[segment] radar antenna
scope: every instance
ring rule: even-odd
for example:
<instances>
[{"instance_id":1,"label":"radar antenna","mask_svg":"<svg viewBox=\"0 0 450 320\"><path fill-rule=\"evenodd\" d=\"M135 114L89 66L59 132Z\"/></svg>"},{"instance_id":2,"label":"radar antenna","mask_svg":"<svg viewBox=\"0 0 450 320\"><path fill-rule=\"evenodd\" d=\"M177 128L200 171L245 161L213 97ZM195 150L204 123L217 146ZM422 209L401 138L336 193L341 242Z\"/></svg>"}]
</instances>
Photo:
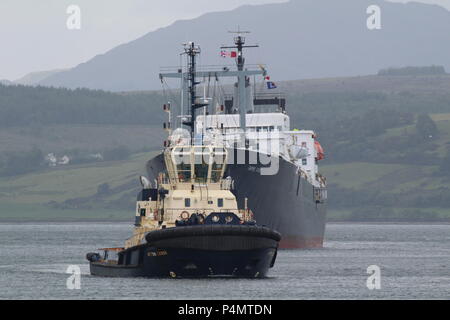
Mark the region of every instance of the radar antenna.
<instances>
[{"instance_id":1,"label":"radar antenna","mask_svg":"<svg viewBox=\"0 0 450 320\"><path fill-rule=\"evenodd\" d=\"M257 45L245 45L245 37L241 35L250 33L250 31L242 31L238 25L238 31L229 31L229 33L237 34L234 38L235 46L221 46L221 49L237 49L237 54L236 63L238 72L238 83L237 81L240 120L240 126L242 130L245 138L246 124L246 120L247 106L248 102L246 96L246 88L249 84L249 80L247 76L244 71L245 59L243 55L243 48L249 48L260 47Z\"/></svg>"}]
</instances>

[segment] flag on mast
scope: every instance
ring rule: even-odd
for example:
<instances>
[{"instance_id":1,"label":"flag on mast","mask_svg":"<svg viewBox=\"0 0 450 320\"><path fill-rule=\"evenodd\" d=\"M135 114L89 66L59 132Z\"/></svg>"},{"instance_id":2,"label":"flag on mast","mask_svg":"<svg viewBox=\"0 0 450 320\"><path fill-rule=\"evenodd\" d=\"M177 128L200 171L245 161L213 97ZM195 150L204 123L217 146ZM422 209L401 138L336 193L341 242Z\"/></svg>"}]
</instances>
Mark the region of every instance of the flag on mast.
<instances>
[{"instance_id":1,"label":"flag on mast","mask_svg":"<svg viewBox=\"0 0 450 320\"><path fill-rule=\"evenodd\" d=\"M276 84L272 81L267 81L267 88L270 89L275 89L277 88Z\"/></svg>"},{"instance_id":2,"label":"flag on mast","mask_svg":"<svg viewBox=\"0 0 450 320\"><path fill-rule=\"evenodd\" d=\"M220 53L221 57L226 58L226 57L235 58L237 57L237 52L235 51L227 52L229 51L223 50Z\"/></svg>"}]
</instances>

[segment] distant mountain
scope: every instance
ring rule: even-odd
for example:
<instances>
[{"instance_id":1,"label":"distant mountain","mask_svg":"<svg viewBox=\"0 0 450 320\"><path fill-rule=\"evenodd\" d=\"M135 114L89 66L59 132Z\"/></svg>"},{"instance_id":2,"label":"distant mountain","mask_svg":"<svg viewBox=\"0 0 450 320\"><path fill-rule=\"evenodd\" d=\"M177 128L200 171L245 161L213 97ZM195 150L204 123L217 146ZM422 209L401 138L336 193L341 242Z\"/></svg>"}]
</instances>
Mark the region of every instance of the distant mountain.
<instances>
[{"instance_id":1,"label":"distant mountain","mask_svg":"<svg viewBox=\"0 0 450 320\"><path fill-rule=\"evenodd\" d=\"M374 74L382 68L424 65L441 65L450 71L450 12L440 6L415 3L393 3L380 0L293 0L286 3L244 6L231 11L209 13L195 19L178 21L167 27L149 33L133 41L119 46L68 71L57 73L42 80L39 84L70 87L84 87L117 91L156 89L160 88L158 75L161 66L178 65L182 42L191 40L201 45L203 54L201 58L201 64L233 64L232 59L219 57L220 45L230 43L233 37L226 31L236 29L238 25L243 29L253 31L247 38L248 44L260 43L261 49L248 49L247 63L267 63L272 78L281 80ZM375 4L381 6L382 30L368 30L366 26L368 6Z\"/></svg>"},{"instance_id":2,"label":"distant mountain","mask_svg":"<svg viewBox=\"0 0 450 320\"><path fill-rule=\"evenodd\" d=\"M29 73L21 78L14 81L14 83L18 84L27 85L33 85L38 84L38 83L43 81L49 77L54 75L60 72L67 71L69 70L67 69L54 69L56 70L43 71L33 72Z\"/></svg>"}]
</instances>

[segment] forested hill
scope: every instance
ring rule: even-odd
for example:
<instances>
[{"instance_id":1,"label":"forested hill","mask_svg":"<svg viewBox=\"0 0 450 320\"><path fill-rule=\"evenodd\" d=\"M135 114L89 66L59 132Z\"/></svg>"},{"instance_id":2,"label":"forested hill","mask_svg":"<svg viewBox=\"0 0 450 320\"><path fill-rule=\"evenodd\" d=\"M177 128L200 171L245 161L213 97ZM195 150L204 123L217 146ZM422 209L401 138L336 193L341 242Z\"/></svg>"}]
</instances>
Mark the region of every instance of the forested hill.
<instances>
[{"instance_id":1,"label":"forested hill","mask_svg":"<svg viewBox=\"0 0 450 320\"><path fill-rule=\"evenodd\" d=\"M293 128L315 130L326 153L326 159L320 163L320 170L328 177L331 216L355 220L427 220L440 219L450 211L450 90L450 76L446 74L396 75L379 74L375 76L305 80L276 83L286 94L288 111ZM56 156L67 155L90 168L86 155L101 153L107 161L126 159L130 153L160 149L164 134L162 123L167 117L160 106L168 99L158 92L139 92L122 94L82 89L74 90L50 88L0 85L0 175L9 176L0 182L0 200L11 201L11 196L23 188L29 172L44 172L36 176L45 179L56 179L42 161L44 155L52 151ZM88 207L91 200L101 204L106 208L118 205L117 196L126 208L132 207L135 179L128 174L126 179L132 179L111 193L114 201L104 197L99 200L95 195L72 202L73 195L52 197L51 186L44 190L37 190L35 196L41 204L56 200L69 208L83 203ZM96 180L94 172L86 181L97 185L112 184L122 167L114 164L114 170ZM85 188L83 180L71 177L72 188ZM56 196L60 190L54 190Z\"/></svg>"},{"instance_id":2,"label":"forested hill","mask_svg":"<svg viewBox=\"0 0 450 320\"><path fill-rule=\"evenodd\" d=\"M66 124L152 124L164 118L164 113L160 112L163 99L159 93L124 95L99 90L77 89L72 90L61 88L34 87L19 85L12 85L6 86L0 84L0 127L45 125Z\"/></svg>"}]
</instances>

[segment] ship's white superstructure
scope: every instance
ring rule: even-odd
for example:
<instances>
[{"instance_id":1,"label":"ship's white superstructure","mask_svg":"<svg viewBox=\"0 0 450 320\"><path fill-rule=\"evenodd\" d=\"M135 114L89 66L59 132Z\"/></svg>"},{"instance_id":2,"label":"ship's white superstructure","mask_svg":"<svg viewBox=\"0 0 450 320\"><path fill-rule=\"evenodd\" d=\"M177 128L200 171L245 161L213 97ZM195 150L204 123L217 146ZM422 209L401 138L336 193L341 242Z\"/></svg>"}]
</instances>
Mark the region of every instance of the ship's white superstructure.
<instances>
[{"instance_id":1,"label":"ship's white superstructure","mask_svg":"<svg viewBox=\"0 0 450 320\"><path fill-rule=\"evenodd\" d=\"M302 174L314 185L318 187L323 187L325 183L323 177L319 174L317 162L320 157L320 148L316 147L315 133L311 130L291 130L289 116L283 112L275 112L271 113L252 113L246 115L245 148L254 151L265 154L272 155L277 154L284 159L297 165ZM213 135L220 135L220 139L230 148L236 145L244 147L243 131L240 127L239 114L215 114L213 115L203 115L197 116L195 132L196 136L202 136L207 137Z\"/></svg>"}]
</instances>

